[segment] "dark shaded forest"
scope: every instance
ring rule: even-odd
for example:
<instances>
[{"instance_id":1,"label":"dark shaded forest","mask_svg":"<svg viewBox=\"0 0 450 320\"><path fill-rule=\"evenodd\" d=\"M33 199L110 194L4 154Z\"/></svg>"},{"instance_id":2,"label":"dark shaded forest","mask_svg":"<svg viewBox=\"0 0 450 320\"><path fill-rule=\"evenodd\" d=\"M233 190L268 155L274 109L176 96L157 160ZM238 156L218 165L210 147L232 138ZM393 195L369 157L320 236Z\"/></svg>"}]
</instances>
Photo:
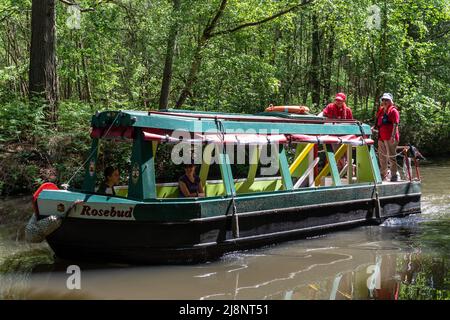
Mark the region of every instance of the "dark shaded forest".
<instances>
[{"instance_id":1,"label":"dark shaded forest","mask_svg":"<svg viewBox=\"0 0 450 320\"><path fill-rule=\"evenodd\" d=\"M0 0L0 194L29 192L43 181L65 181L83 161L89 147L89 131L90 117L95 111L129 109L144 110L172 108L251 113L263 111L268 105L307 105L316 115L341 90L348 95L347 103L358 120L372 123L382 92L391 92L401 114L401 143L413 143L427 156L444 156L450 154L450 5L448 0L335 0L244 0L171 0Z\"/></svg>"}]
</instances>

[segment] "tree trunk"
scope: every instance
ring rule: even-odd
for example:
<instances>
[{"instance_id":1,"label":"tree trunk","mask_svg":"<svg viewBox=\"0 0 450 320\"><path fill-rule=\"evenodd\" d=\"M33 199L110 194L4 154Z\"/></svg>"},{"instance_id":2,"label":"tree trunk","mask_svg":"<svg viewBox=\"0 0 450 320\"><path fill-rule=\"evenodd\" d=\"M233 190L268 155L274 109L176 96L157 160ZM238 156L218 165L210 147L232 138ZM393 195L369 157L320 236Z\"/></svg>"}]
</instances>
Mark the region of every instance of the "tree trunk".
<instances>
[{"instance_id":1,"label":"tree trunk","mask_svg":"<svg viewBox=\"0 0 450 320\"><path fill-rule=\"evenodd\" d=\"M172 14L174 20L170 30L167 45L163 75L159 104L159 109L167 109L168 107L170 90L172 75L173 58L175 50L176 40L178 32L179 26L179 13L181 4L181 0L173 0L173 16Z\"/></svg>"},{"instance_id":2,"label":"tree trunk","mask_svg":"<svg viewBox=\"0 0 450 320\"><path fill-rule=\"evenodd\" d=\"M230 34L246 28L263 24L282 16L304 5L311 3L311 0L303 0L303 2L295 5L287 9L257 21L243 23L233 28L215 32L217 26L219 21L222 16L227 5L227 0L222 0L221 3L214 16L208 23L198 41L194 56L191 65L188 77L184 87L181 92L176 104L176 108L182 107L186 99L191 92L192 87L195 82L201 63L203 57L202 52L209 39L217 36Z\"/></svg>"},{"instance_id":3,"label":"tree trunk","mask_svg":"<svg viewBox=\"0 0 450 320\"><path fill-rule=\"evenodd\" d=\"M30 61L29 72L29 86L30 98L38 96L43 98L47 101L46 114L47 120L54 124L57 119L57 111L58 97L56 67L55 44L55 0L32 0L31 35Z\"/></svg>"},{"instance_id":4,"label":"tree trunk","mask_svg":"<svg viewBox=\"0 0 450 320\"><path fill-rule=\"evenodd\" d=\"M179 97L176 103L176 108L180 108L184 103L186 99L190 93L193 85L196 81L198 72L200 68L202 57L202 50L206 43L206 40L200 39L195 52L191 65L188 77L184 87L181 92Z\"/></svg>"},{"instance_id":5,"label":"tree trunk","mask_svg":"<svg viewBox=\"0 0 450 320\"><path fill-rule=\"evenodd\" d=\"M84 54L84 46L81 37L80 37L78 41L78 46L81 52L81 65L83 73L84 91L84 95L83 95L86 101L90 104L92 104L92 99L91 88L88 75L86 58Z\"/></svg>"},{"instance_id":6,"label":"tree trunk","mask_svg":"<svg viewBox=\"0 0 450 320\"><path fill-rule=\"evenodd\" d=\"M331 96L331 80L333 63L335 38L335 34L333 28L330 32L330 33L328 41L328 45L326 57L327 61L326 62L324 78L325 79L324 90L324 103L327 103L328 100Z\"/></svg>"},{"instance_id":7,"label":"tree trunk","mask_svg":"<svg viewBox=\"0 0 450 320\"><path fill-rule=\"evenodd\" d=\"M386 64L387 54L387 33L388 29L387 18L387 4L386 0L384 2L382 21L382 31L380 34L380 41L379 64L379 69L377 78L376 82L375 99L373 107L372 113L376 113L377 109L378 100L382 94L385 90L386 80L386 72L387 68Z\"/></svg>"},{"instance_id":8,"label":"tree trunk","mask_svg":"<svg viewBox=\"0 0 450 320\"><path fill-rule=\"evenodd\" d=\"M76 83L78 94L78 99L82 101L83 101L83 95L81 81L81 76L79 66L77 62L75 65L76 79Z\"/></svg>"},{"instance_id":9,"label":"tree trunk","mask_svg":"<svg viewBox=\"0 0 450 320\"><path fill-rule=\"evenodd\" d=\"M316 14L313 14L312 19L312 43L311 60L311 64L310 81L312 93L312 102L314 107L319 107L320 105L320 73L320 61L319 57L320 53L320 41L319 28Z\"/></svg>"},{"instance_id":10,"label":"tree trunk","mask_svg":"<svg viewBox=\"0 0 450 320\"><path fill-rule=\"evenodd\" d=\"M184 87L181 92L179 97L176 103L176 108L180 108L184 103L191 91L192 87L196 80L198 72L200 68L202 57L202 50L206 45L208 40L212 37L212 33L216 27L225 9L227 4L227 0L222 0L220 5L213 18L209 22L203 31L201 36L197 43L197 45L191 65L188 77Z\"/></svg>"}]
</instances>

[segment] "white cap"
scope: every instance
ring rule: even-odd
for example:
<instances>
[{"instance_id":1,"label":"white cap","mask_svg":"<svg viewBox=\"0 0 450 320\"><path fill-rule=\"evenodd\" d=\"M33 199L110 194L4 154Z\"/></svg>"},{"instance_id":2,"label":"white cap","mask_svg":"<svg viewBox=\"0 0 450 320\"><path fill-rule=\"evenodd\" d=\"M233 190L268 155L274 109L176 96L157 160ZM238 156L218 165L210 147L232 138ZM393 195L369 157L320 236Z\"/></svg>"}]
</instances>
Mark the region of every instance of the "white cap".
<instances>
[{"instance_id":1,"label":"white cap","mask_svg":"<svg viewBox=\"0 0 450 320\"><path fill-rule=\"evenodd\" d=\"M391 93L384 93L382 97L380 99L381 102L384 98L385 99L390 100L392 104L393 102L393 97Z\"/></svg>"}]
</instances>

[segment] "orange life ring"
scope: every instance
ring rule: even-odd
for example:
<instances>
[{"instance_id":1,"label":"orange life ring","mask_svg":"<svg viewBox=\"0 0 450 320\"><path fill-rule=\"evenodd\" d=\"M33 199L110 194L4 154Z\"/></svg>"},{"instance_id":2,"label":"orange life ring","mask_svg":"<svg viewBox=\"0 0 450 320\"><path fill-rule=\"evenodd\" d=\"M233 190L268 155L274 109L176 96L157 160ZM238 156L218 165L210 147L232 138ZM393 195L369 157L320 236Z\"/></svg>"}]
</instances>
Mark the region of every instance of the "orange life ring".
<instances>
[{"instance_id":1,"label":"orange life ring","mask_svg":"<svg viewBox=\"0 0 450 320\"><path fill-rule=\"evenodd\" d=\"M304 106L275 106L271 105L264 110L267 112L283 112L299 114L308 114L310 110L309 109L308 107Z\"/></svg>"}]
</instances>

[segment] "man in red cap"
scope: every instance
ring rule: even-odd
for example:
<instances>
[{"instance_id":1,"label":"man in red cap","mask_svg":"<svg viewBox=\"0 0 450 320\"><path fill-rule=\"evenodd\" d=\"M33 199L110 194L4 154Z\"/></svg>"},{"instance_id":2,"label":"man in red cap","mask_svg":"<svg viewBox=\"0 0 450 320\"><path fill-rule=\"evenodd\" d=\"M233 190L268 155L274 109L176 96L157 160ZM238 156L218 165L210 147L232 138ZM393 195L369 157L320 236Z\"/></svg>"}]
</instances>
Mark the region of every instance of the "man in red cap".
<instances>
[{"instance_id":1,"label":"man in red cap","mask_svg":"<svg viewBox=\"0 0 450 320\"><path fill-rule=\"evenodd\" d=\"M327 105L327 107L317 116L324 116L330 119L353 119L352 112L350 108L346 106L346 96L343 92L336 94L335 101ZM345 154L337 163L339 171L345 166L346 158ZM333 144L332 147L334 152L336 152L339 146L338 144Z\"/></svg>"},{"instance_id":2,"label":"man in red cap","mask_svg":"<svg viewBox=\"0 0 450 320\"><path fill-rule=\"evenodd\" d=\"M335 102L328 104L326 108L318 115L320 116L324 116L331 119L353 119L352 110L348 107L347 107L345 102L346 100L346 95L343 93L338 93L335 98Z\"/></svg>"}]
</instances>

